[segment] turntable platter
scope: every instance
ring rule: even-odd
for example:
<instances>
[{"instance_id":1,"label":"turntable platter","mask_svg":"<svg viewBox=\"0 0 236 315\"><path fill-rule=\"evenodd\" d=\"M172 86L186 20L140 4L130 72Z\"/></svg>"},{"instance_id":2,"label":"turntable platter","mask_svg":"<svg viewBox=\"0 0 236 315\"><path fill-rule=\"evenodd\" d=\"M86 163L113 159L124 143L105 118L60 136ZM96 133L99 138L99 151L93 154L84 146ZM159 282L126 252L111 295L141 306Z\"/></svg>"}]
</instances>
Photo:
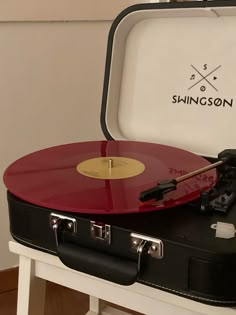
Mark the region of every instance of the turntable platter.
<instances>
[{"instance_id":1,"label":"turntable platter","mask_svg":"<svg viewBox=\"0 0 236 315\"><path fill-rule=\"evenodd\" d=\"M83 213L106 214L121 214L142 212L166 209L189 202L198 198L202 189L207 189L216 183L216 171L212 170L179 184L177 190L169 193L159 202L154 205L141 205L139 201L140 192L156 185L159 181L174 178L210 164L206 159L187 151L168 146L151 143L128 141L91 141L57 146L34 152L19 159L8 167L4 175L4 182L9 191L20 199L39 206L55 210Z\"/></svg>"}]
</instances>

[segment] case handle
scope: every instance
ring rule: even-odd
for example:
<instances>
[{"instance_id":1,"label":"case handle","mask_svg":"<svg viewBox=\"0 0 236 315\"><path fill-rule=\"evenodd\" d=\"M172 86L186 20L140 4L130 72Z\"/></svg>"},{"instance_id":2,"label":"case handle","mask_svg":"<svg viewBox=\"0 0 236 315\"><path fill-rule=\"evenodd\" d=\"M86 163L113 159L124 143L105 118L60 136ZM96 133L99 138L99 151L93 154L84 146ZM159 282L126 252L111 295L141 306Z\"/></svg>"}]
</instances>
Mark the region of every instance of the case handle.
<instances>
[{"instance_id":1,"label":"case handle","mask_svg":"<svg viewBox=\"0 0 236 315\"><path fill-rule=\"evenodd\" d=\"M138 275L138 266L137 262L126 260L119 257L114 256L106 254L93 250L79 246L69 243L60 243L57 248L58 255L61 261L68 267L84 273L123 285L130 285L134 283L137 279Z\"/></svg>"},{"instance_id":2,"label":"case handle","mask_svg":"<svg viewBox=\"0 0 236 315\"><path fill-rule=\"evenodd\" d=\"M59 236L59 231L61 231L62 225L61 223L64 222L63 225L69 227L69 229L75 230L76 226L75 227L76 221L70 218L69 220L63 216L56 216L52 215L52 225L55 235L55 239L57 248L57 252L58 256L62 263L68 267L81 272L123 285L129 285L133 284L137 280L139 272L140 263L140 259L136 262L129 260L116 256L99 252L93 249L86 248L82 246L76 245L72 243L63 242Z\"/></svg>"}]
</instances>

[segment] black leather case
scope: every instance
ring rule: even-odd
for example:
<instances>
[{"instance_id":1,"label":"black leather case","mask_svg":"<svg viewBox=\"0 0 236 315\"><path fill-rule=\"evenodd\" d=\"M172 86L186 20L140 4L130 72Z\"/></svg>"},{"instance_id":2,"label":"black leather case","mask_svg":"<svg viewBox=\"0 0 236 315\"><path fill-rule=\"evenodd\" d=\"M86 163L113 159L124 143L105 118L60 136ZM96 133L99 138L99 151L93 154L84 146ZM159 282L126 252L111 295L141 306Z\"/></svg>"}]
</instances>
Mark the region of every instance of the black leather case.
<instances>
[{"instance_id":1,"label":"black leather case","mask_svg":"<svg viewBox=\"0 0 236 315\"><path fill-rule=\"evenodd\" d=\"M153 213L126 215L91 216L55 211L27 203L8 192L8 198L11 233L15 240L27 246L59 256L63 263L71 268L123 285L129 285L137 281L141 283L208 304L236 306L236 238L224 239L215 237L214 225L220 222L236 225L236 204L227 214L213 213L201 214L197 205L187 205ZM234 36L229 37L229 49L222 47L225 52L225 63L233 46L236 28L236 1L217 1L203 2L146 4L138 5L128 8L118 16L111 27L108 42L101 117L101 125L106 138L114 141L122 136L114 113L118 112L116 104L120 98L119 89L122 85L122 77L126 74L123 68L124 47L132 34L132 30L125 31L132 25L139 22L137 32L142 31L147 25L141 23L149 18L154 19L159 15L163 23L171 18L175 19L175 13L183 22L199 16L199 25L208 20L210 26L213 20L218 21L230 19L230 26L225 33L232 32ZM190 104L190 97L177 106L189 110L190 106L203 106L208 96L208 116L197 123L198 127L192 128L183 134L184 138L182 144L189 141L189 133L197 131L202 132L205 120L210 131L205 133L206 137L203 153L208 153L210 141L208 135L216 134L214 141L218 144L221 138L228 140L227 130L219 129L219 123L212 123L213 133L210 124L212 117L209 107L229 113L223 118L229 121L232 116L232 101L224 102L215 94L215 102L211 90L204 99L198 99L199 104ZM168 139L170 145L175 139L176 118L166 122L165 129L157 134L163 136L162 140ZM204 55L204 48L194 46L196 53L190 62L203 64L203 71L207 62L216 56ZM175 47L166 53L167 58L163 60L157 55L154 59L162 65L170 63L174 66L173 60L169 57L187 47ZM161 107L157 113L152 113L147 98L143 110L145 114L150 113L148 120L143 127L144 135L149 126L149 119L158 118L162 111ZM168 87L168 91L176 84L180 89L185 84L185 93L191 83L175 79ZM150 96L156 90L161 92L162 88L150 81L153 85L150 91ZM191 135L190 139L193 146L199 142L196 136ZM132 60L125 58L126 67L135 60L136 54ZM144 74L143 87L150 83L145 80L150 77ZM215 68L222 61L214 59ZM168 38L162 37L163 41L168 44ZM177 95L171 104L176 105ZM159 41L156 37L148 43ZM205 81L205 88L212 88ZM140 64L132 63L134 69ZM182 71L177 71L174 75L180 75ZM202 86L198 93L204 93ZM148 60L148 55L140 60ZM177 63L185 63L184 58ZM185 66L190 68L189 60ZM189 45L193 44L189 37ZM134 43L139 43L134 37ZM138 95L137 100L144 95ZM119 62L115 63L118 55ZM183 117L181 110L179 117ZM127 38L122 37L123 32ZM158 98L153 106L158 103ZM124 93L125 84L122 88Z\"/></svg>"}]
</instances>

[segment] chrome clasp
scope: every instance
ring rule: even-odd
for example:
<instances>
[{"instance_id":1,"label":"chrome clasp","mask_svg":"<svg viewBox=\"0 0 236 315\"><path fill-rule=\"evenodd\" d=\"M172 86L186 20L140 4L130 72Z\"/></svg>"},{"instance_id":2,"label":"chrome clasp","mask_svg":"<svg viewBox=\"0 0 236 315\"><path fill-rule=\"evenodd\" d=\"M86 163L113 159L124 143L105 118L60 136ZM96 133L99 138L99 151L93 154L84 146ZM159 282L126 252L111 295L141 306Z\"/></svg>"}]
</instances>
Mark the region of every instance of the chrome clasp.
<instances>
[{"instance_id":1,"label":"chrome clasp","mask_svg":"<svg viewBox=\"0 0 236 315\"><path fill-rule=\"evenodd\" d=\"M56 244L58 247L58 233L59 227L63 229L63 231L67 231L73 233L73 234L77 233L77 223L76 219L66 216L53 213L51 213L50 216L50 224L53 230L55 235Z\"/></svg>"}]
</instances>

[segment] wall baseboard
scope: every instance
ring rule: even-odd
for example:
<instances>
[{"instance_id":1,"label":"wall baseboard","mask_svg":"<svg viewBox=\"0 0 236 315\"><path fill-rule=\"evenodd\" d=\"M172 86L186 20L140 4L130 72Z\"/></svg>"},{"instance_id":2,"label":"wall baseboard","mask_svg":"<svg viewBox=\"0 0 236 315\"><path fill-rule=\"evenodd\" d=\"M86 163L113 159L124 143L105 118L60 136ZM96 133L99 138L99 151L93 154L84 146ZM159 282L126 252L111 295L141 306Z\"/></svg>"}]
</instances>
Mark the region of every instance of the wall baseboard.
<instances>
[{"instance_id":1,"label":"wall baseboard","mask_svg":"<svg viewBox=\"0 0 236 315\"><path fill-rule=\"evenodd\" d=\"M16 289L17 289L18 285L18 272L19 268L17 267L16 267L0 271L0 294L4 292L9 291Z\"/></svg>"}]
</instances>

